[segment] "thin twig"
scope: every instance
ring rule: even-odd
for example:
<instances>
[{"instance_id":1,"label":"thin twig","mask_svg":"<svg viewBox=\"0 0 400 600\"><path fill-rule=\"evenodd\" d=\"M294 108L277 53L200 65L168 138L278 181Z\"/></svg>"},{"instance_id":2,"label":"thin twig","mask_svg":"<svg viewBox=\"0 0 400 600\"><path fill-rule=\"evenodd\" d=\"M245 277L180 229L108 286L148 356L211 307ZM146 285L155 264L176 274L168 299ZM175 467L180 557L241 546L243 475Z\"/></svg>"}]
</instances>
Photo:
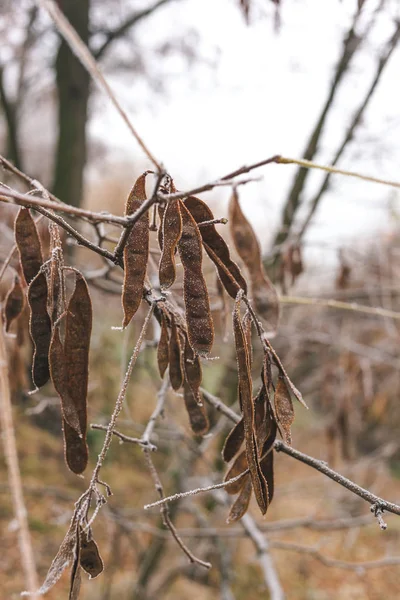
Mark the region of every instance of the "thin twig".
<instances>
[{"instance_id":1,"label":"thin twig","mask_svg":"<svg viewBox=\"0 0 400 600\"><path fill-rule=\"evenodd\" d=\"M385 317L390 317L394 319L400 320L400 312L390 310L380 307L375 307L365 306L355 303L349 303L331 299L327 300L318 298L291 296L280 296L279 300L282 304L305 305L319 306L324 307L374 315Z\"/></svg>"},{"instance_id":2,"label":"thin twig","mask_svg":"<svg viewBox=\"0 0 400 600\"><path fill-rule=\"evenodd\" d=\"M297 159L280 156L274 161L278 164L296 164L302 167L321 170L331 173L344 175L345 176L357 178L362 180L393 187L400 188L400 182L392 180L383 179L353 171L346 170L337 168L333 166L324 165L303 159Z\"/></svg>"},{"instance_id":3,"label":"thin twig","mask_svg":"<svg viewBox=\"0 0 400 600\"><path fill-rule=\"evenodd\" d=\"M58 30L64 38L72 51L77 57L93 79L106 94L109 98L143 151L152 163L154 164L158 171L161 171L161 165L150 151L132 123L124 109L121 106L109 84L100 69L89 49L82 40L53 0L36 0L37 4L48 13L54 22Z\"/></svg>"},{"instance_id":4,"label":"thin twig","mask_svg":"<svg viewBox=\"0 0 400 600\"><path fill-rule=\"evenodd\" d=\"M374 507L378 507L383 511L390 512L400 516L400 506L396 504L389 502L365 489L355 483L332 469L324 462L307 455L278 440L274 444L274 449L279 452L282 452L319 471L334 481L360 497L366 501ZM239 421L240 417L220 400L204 390L202 395L206 401L235 422Z\"/></svg>"},{"instance_id":5,"label":"thin twig","mask_svg":"<svg viewBox=\"0 0 400 600\"><path fill-rule=\"evenodd\" d=\"M156 451L157 447L153 444L149 442L144 442L142 439L129 436L122 433L114 429L113 435L117 437L122 441L128 443L132 443L140 445L147 448L151 451ZM98 424L90 424L91 429L96 430L107 431L108 427L104 425Z\"/></svg>"},{"instance_id":6,"label":"thin twig","mask_svg":"<svg viewBox=\"0 0 400 600\"><path fill-rule=\"evenodd\" d=\"M187 497L199 494L200 493L207 492L223 488L235 482L244 477L244 475L249 471L244 471L238 475L226 481L220 483L207 486L206 487L198 488L184 492L174 494L152 503L144 505L144 510L147 510L151 508L167 504L167 503Z\"/></svg>"}]
</instances>

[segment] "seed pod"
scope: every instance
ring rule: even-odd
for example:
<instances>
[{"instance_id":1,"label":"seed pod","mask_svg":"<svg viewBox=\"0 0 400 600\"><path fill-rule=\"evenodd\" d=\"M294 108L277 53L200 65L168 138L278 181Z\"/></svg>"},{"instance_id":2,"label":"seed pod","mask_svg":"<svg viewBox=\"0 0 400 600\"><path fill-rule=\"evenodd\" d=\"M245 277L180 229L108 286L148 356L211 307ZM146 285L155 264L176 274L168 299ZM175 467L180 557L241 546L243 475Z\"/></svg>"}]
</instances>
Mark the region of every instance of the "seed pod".
<instances>
[{"instance_id":1,"label":"seed pod","mask_svg":"<svg viewBox=\"0 0 400 600\"><path fill-rule=\"evenodd\" d=\"M277 425L272 406L268 398L267 400L265 409L265 416L263 426L258 429L257 434L257 443L259 451L259 456L262 457L272 449L276 438L277 432Z\"/></svg>"},{"instance_id":2,"label":"seed pod","mask_svg":"<svg viewBox=\"0 0 400 600\"><path fill-rule=\"evenodd\" d=\"M179 390L183 383L182 355L179 334L174 318L171 316L171 329L169 349L169 363L170 367L169 372L170 380L172 387L175 391Z\"/></svg>"},{"instance_id":3,"label":"seed pod","mask_svg":"<svg viewBox=\"0 0 400 600\"><path fill-rule=\"evenodd\" d=\"M88 379L89 350L92 325L92 306L88 288L86 282L80 273L76 272L76 279L75 288L68 304L65 329L64 355L65 359L67 384L67 393L63 398L63 405L67 415L75 415L79 422L80 430L79 434L67 423L65 423L64 434L65 434L67 463L75 473L80 472L75 469L77 464L84 469L87 463L86 433L87 429L87 401ZM73 469L68 459L69 449L67 441L80 448L82 454L81 459L76 461ZM76 435L80 441L80 445L76 439ZM74 434L69 432L70 428Z\"/></svg>"},{"instance_id":4,"label":"seed pod","mask_svg":"<svg viewBox=\"0 0 400 600\"><path fill-rule=\"evenodd\" d=\"M228 435L225 441L224 446L222 451L222 455L225 462L230 462L240 449L241 446L244 440L244 423L242 418L233 428Z\"/></svg>"},{"instance_id":5,"label":"seed pod","mask_svg":"<svg viewBox=\"0 0 400 600\"><path fill-rule=\"evenodd\" d=\"M221 280L226 290L231 297L235 299L239 290L242 289L247 293L247 284L238 267L235 262L231 259L229 249L225 241L218 232L214 224L210 224L199 228L205 250L210 258L216 266ZM207 221L213 220L214 216L208 205L198 198L190 196L183 202L193 217L197 224Z\"/></svg>"},{"instance_id":6,"label":"seed pod","mask_svg":"<svg viewBox=\"0 0 400 600\"><path fill-rule=\"evenodd\" d=\"M224 489L228 494L233 495L239 492L242 487L243 487L244 481L248 467L246 456L246 452L244 451L238 455L233 464L225 475L224 480L225 482L243 473L243 477L232 483L227 485Z\"/></svg>"},{"instance_id":7,"label":"seed pod","mask_svg":"<svg viewBox=\"0 0 400 600\"><path fill-rule=\"evenodd\" d=\"M60 337L60 327L58 323L53 330L49 353L49 359L50 373L53 384L57 392L60 397L62 414L65 421L74 429L76 433L82 437L82 433L79 416L72 398L69 391L69 385L68 364L65 355L64 347Z\"/></svg>"},{"instance_id":8,"label":"seed pod","mask_svg":"<svg viewBox=\"0 0 400 600\"><path fill-rule=\"evenodd\" d=\"M158 209L159 221L160 223L158 229L158 241L161 252L163 249L163 227L162 227L165 209L165 207L160 205L158 205Z\"/></svg>"},{"instance_id":9,"label":"seed pod","mask_svg":"<svg viewBox=\"0 0 400 600\"><path fill-rule=\"evenodd\" d=\"M195 352L201 355L208 355L212 347L214 334L207 287L202 272L202 251L201 236L195 221L183 203L180 204L182 219L182 234L178 247L184 272L183 289L189 342Z\"/></svg>"},{"instance_id":10,"label":"seed pod","mask_svg":"<svg viewBox=\"0 0 400 600\"><path fill-rule=\"evenodd\" d=\"M77 538L77 528L76 517L74 516L67 532L63 540L55 557L52 562L47 574L44 582L37 592L38 597L39 596L46 594L57 582L61 577L64 571L71 563L74 559L74 552L76 548Z\"/></svg>"},{"instance_id":11,"label":"seed pod","mask_svg":"<svg viewBox=\"0 0 400 600\"><path fill-rule=\"evenodd\" d=\"M240 257L243 261L250 275L252 296L257 313L263 320L269 332L274 332L277 328L279 317L279 303L277 294L275 289L271 282L265 273L262 265L261 250L256 236L252 227L244 215L240 207L238 195L235 189L231 198L229 209L230 230L237 251Z\"/></svg>"},{"instance_id":12,"label":"seed pod","mask_svg":"<svg viewBox=\"0 0 400 600\"><path fill-rule=\"evenodd\" d=\"M63 419L62 424L64 439L64 446L65 460L68 467L72 472L79 475L85 470L88 462L88 447L85 439L80 435Z\"/></svg>"},{"instance_id":13,"label":"seed pod","mask_svg":"<svg viewBox=\"0 0 400 600\"><path fill-rule=\"evenodd\" d=\"M267 483L268 499L269 505L273 499L274 491L274 471L273 467L274 455L272 450L261 459L260 464L262 472Z\"/></svg>"},{"instance_id":14,"label":"seed pod","mask_svg":"<svg viewBox=\"0 0 400 600\"><path fill-rule=\"evenodd\" d=\"M182 219L180 211L180 204L178 200L170 200L164 212L162 224L162 232L163 246L159 268L159 276L161 289L164 290L172 286L176 277L175 254L182 232Z\"/></svg>"},{"instance_id":15,"label":"seed pod","mask_svg":"<svg viewBox=\"0 0 400 600\"><path fill-rule=\"evenodd\" d=\"M245 480L244 484L237 498L233 504L230 510L229 514L227 518L227 524L240 520L246 512L247 512L251 496L252 490L252 484L251 479L248 475Z\"/></svg>"},{"instance_id":16,"label":"seed pod","mask_svg":"<svg viewBox=\"0 0 400 600\"><path fill-rule=\"evenodd\" d=\"M194 434L200 436L206 434L209 428L209 423L205 407L200 395L195 397L189 384L185 381L184 386L184 398L186 409L188 413L191 428Z\"/></svg>"},{"instance_id":17,"label":"seed pod","mask_svg":"<svg viewBox=\"0 0 400 600\"><path fill-rule=\"evenodd\" d=\"M287 444L291 445L291 426L294 420L294 412L292 400L284 379L280 374L277 384L274 399L275 409L276 415L283 439Z\"/></svg>"},{"instance_id":18,"label":"seed pod","mask_svg":"<svg viewBox=\"0 0 400 600\"><path fill-rule=\"evenodd\" d=\"M239 382L239 392L243 416L246 456L256 500L263 515L265 514L268 504L268 500L266 492L266 483L260 469L258 458L255 434L254 413L252 395L252 384L248 350L245 335L240 316L240 298L235 304L233 315L233 325L237 358Z\"/></svg>"},{"instance_id":19,"label":"seed pod","mask_svg":"<svg viewBox=\"0 0 400 600\"><path fill-rule=\"evenodd\" d=\"M74 553L74 558L73 565L71 571L70 585L69 600L78 600L81 586L81 578L80 557L81 551L80 553L81 546L79 526L78 524L77 528L76 543Z\"/></svg>"},{"instance_id":20,"label":"seed pod","mask_svg":"<svg viewBox=\"0 0 400 600\"><path fill-rule=\"evenodd\" d=\"M21 265L25 280L28 285L39 272L43 262L42 250L38 230L29 210L25 208L21 208L18 213L15 223L15 239L19 252Z\"/></svg>"},{"instance_id":21,"label":"seed pod","mask_svg":"<svg viewBox=\"0 0 400 600\"><path fill-rule=\"evenodd\" d=\"M99 552L98 547L96 543L93 538L88 541L86 534L81 528L81 545L80 564L83 569L88 573L91 579L95 578L102 572L104 568L103 561Z\"/></svg>"},{"instance_id":22,"label":"seed pod","mask_svg":"<svg viewBox=\"0 0 400 600\"><path fill-rule=\"evenodd\" d=\"M185 336L184 353L184 365L185 379L190 388L195 399L198 404L202 404L200 393L200 388L202 380L202 369L199 356L194 353L189 343L187 336Z\"/></svg>"},{"instance_id":23,"label":"seed pod","mask_svg":"<svg viewBox=\"0 0 400 600\"><path fill-rule=\"evenodd\" d=\"M123 328L127 326L138 309L142 299L149 252L149 215L146 211L132 227L130 232L123 252L124 272L124 280L122 294L122 301L124 313ZM139 209L142 204L146 199L145 184L145 179L148 172L144 172L137 180L127 200L125 211L125 216L129 216Z\"/></svg>"},{"instance_id":24,"label":"seed pod","mask_svg":"<svg viewBox=\"0 0 400 600\"><path fill-rule=\"evenodd\" d=\"M163 378L166 370L169 364L169 344L168 331L166 319L163 314L161 317L161 330L160 337L158 345L157 353L157 357L158 367L161 378Z\"/></svg>"},{"instance_id":25,"label":"seed pod","mask_svg":"<svg viewBox=\"0 0 400 600\"><path fill-rule=\"evenodd\" d=\"M28 302L31 311L30 318L30 333L34 346L34 351L32 369L32 378L35 385L38 388L42 387L48 380L50 375L48 357L51 338L51 322L47 310L48 290L46 277L43 272L39 272L30 283L28 291Z\"/></svg>"},{"instance_id":26,"label":"seed pod","mask_svg":"<svg viewBox=\"0 0 400 600\"><path fill-rule=\"evenodd\" d=\"M13 285L10 289L6 297L5 302L4 314L5 318L5 329L7 333L10 328L11 324L21 313L23 309L24 305L24 295L19 278L16 274L15 276Z\"/></svg>"},{"instance_id":27,"label":"seed pod","mask_svg":"<svg viewBox=\"0 0 400 600\"><path fill-rule=\"evenodd\" d=\"M49 310L52 322L54 324L65 310L65 280L63 267L64 267L63 253L59 229L55 223L51 222L49 225L51 255L49 285Z\"/></svg>"}]
</instances>

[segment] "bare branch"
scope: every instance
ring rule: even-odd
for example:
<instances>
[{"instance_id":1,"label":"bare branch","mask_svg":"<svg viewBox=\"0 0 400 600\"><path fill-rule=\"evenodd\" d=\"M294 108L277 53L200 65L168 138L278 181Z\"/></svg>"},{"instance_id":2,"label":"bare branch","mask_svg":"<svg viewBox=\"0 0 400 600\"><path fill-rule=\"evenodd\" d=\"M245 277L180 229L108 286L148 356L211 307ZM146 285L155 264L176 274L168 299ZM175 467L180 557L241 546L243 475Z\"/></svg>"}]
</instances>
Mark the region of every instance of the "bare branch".
<instances>
[{"instance_id":1,"label":"bare branch","mask_svg":"<svg viewBox=\"0 0 400 600\"><path fill-rule=\"evenodd\" d=\"M113 41L122 37L131 29L148 16L154 13L157 9L172 1L170 0L158 0L156 3L140 11L132 13L124 22L114 29L106 32L106 38L102 44L97 50L93 52L94 57L98 60L102 57L104 53L109 47Z\"/></svg>"},{"instance_id":2,"label":"bare branch","mask_svg":"<svg viewBox=\"0 0 400 600\"><path fill-rule=\"evenodd\" d=\"M146 145L117 99L109 84L101 71L89 49L82 40L53 0L36 0L37 4L48 13L56 25L57 28L72 50L90 74L93 79L106 94L134 137L145 154L158 170L161 170L161 166Z\"/></svg>"},{"instance_id":3,"label":"bare branch","mask_svg":"<svg viewBox=\"0 0 400 600\"><path fill-rule=\"evenodd\" d=\"M37 596L35 592L39 587L34 555L27 517L27 512L24 499L16 443L12 412L9 383L9 373L4 334L3 320L0 317L0 414L4 452L8 473L9 483L13 499L13 503L16 519L18 523L18 534L22 567L25 575L25 584L28 590L35 599Z\"/></svg>"}]
</instances>

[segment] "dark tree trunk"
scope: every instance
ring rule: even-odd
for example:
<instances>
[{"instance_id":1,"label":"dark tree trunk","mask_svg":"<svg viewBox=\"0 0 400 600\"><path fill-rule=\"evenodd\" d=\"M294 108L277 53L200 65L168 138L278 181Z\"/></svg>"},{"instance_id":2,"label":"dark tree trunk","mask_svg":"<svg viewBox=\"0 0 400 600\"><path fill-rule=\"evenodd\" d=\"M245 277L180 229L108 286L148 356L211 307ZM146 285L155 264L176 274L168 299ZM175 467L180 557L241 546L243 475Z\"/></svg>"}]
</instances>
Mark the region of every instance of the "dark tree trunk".
<instances>
[{"instance_id":1,"label":"dark tree trunk","mask_svg":"<svg viewBox=\"0 0 400 600\"><path fill-rule=\"evenodd\" d=\"M58 123L59 127L56 151L55 173L53 184L54 194L69 204L76 206L81 206L83 198L84 171L87 155L86 127L90 82L90 78L86 70L72 52L66 42L62 38L56 60L56 81L58 93ZM65 15L84 42L88 44L89 34L89 8L90 0L60 0L59 4Z\"/></svg>"}]
</instances>

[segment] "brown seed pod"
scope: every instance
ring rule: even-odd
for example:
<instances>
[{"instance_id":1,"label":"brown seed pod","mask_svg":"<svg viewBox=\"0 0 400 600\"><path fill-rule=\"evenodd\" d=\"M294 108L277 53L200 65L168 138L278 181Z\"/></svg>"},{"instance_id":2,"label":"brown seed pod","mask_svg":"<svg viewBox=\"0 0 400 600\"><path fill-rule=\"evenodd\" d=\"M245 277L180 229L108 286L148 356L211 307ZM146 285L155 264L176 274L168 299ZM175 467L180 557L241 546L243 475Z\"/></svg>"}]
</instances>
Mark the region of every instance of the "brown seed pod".
<instances>
[{"instance_id":1,"label":"brown seed pod","mask_svg":"<svg viewBox=\"0 0 400 600\"><path fill-rule=\"evenodd\" d=\"M160 205L158 205L158 209L159 221L160 223L158 229L158 236L157 234L159 246L161 251L163 250L163 227L162 227L165 209L165 207Z\"/></svg>"},{"instance_id":2,"label":"brown seed pod","mask_svg":"<svg viewBox=\"0 0 400 600\"><path fill-rule=\"evenodd\" d=\"M196 398L191 387L185 380L184 387L184 398L186 409L188 413L191 428L194 434L200 436L206 434L209 428L209 423L205 407L199 394Z\"/></svg>"},{"instance_id":3,"label":"brown seed pod","mask_svg":"<svg viewBox=\"0 0 400 600\"><path fill-rule=\"evenodd\" d=\"M138 309L142 299L149 252L149 215L146 211L132 227L130 232L123 252L124 274L124 280L122 294L122 303L124 312L123 329L127 326ZM131 191L126 203L125 211L125 215L129 216L139 209L142 204L146 199L145 182L147 172L144 172L137 180Z\"/></svg>"},{"instance_id":4,"label":"brown seed pod","mask_svg":"<svg viewBox=\"0 0 400 600\"><path fill-rule=\"evenodd\" d=\"M60 337L60 326L58 323L53 330L49 353L49 359L50 373L53 384L57 392L60 397L62 414L64 419L75 431L78 435L82 435L79 416L69 390L68 366L65 355L63 344Z\"/></svg>"},{"instance_id":5,"label":"brown seed pod","mask_svg":"<svg viewBox=\"0 0 400 600\"><path fill-rule=\"evenodd\" d=\"M169 344L168 329L166 319L162 313L161 320L161 330L160 337L157 350L157 359L158 367L161 378L163 378L166 370L169 364Z\"/></svg>"},{"instance_id":6,"label":"brown seed pod","mask_svg":"<svg viewBox=\"0 0 400 600\"><path fill-rule=\"evenodd\" d=\"M184 204L180 202L180 206L182 218L182 234L178 247L184 272L183 288L188 336L190 344L195 352L201 355L208 355L212 347L214 335L207 288L202 272L202 249L201 236L196 223Z\"/></svg>"},{"instance_id":7,"label":"brown seed pod","mask_svg":"<svg viewBox=\"0 0 400 600\"><path fill-rule=\"evenodd\" d=\"M248 467L246 456L246 452L244 451L239 454L230 468L226 474L224 478L225 482L247 471ZM227 493L231 495L238 493L243 486L246 475L245 473L241 478L234 482L229 484L224 488Z\"/></svg>"},{"instance_id":8,"label":"brown seed pod","mask_svg":"<svg viewBox=\"0 0 400 600\"><path fill-rule=\"evenodd\" d=\"M175 320L171 315L171 328L169 348L169 363L170 367L169 372L170 380L172 387L176 392L183 384L183 378L182 357L180 339L178 329L175 322Z\"/></svg>"},{"instance_id":9,"label":"brown seed pod","mask_svg":"<svg viewBox=\"0 0 400 600\"><path fill-rule=\"evenodd\" d=\"M263 475L267 483L268 500L269 505L272 501L274 493L274 471L273 466L274 456L273 451L270 451L260 460L260 464Z\"/></svg>"},{"instance_id":10,"label":"brown seed pod","mask_svg":"<svg viewBox=\"0 0 400 600\"><path fill-rule=\"evenodd\" d=\"M247 293L247 284L236 263L231 259L229 249L225 241L218 232L214 224L210 224L199 228L205 250L217 268L219 276L226 290L231 297L235 299L239 290L242 289ZM183 202L193 217L197 224L213 220L214 216L208 205L198 198L190 196Z\"/></svg>"},{"instance_id":11,"label":"brown seed pod","mask_svg":"<svg viewBox=\"0 0 400 600\"><path fill-rule=\"evenodd\" d=\"M81 528L81 536L80 534L81 543L80 564L83 569L88 573L91 580L101 574L104 568L103 561L99 552L98 547L96 543L92 537L89 541L85 532Z\"/></svg>"},{"instance_id":12,"label":"brown seed pod","mask_svg":"<svg viewBox=\"0 0 400 600\"><path fill-rule=\"evenodd\" d=\"M291 445L291 426L294 420L294 412L292 400L284 378L280 374L277 384L274 398L275 410L276 415L281 433L285 443Z\"/></svg>"},{"instance_id":13,"label":"brown seed pod","mask_svg":"<svg viewBox=\"0 0 400 600\"><path fill-rule=\"evenodd\" d=\"M18 275L15 275L13 284L6 296L5 301L4 313L5 319L5 329L7 333L10 328L11 324L21 313L23 309L24 305L24 295Z\"/></svg>"},{"instance_id":14,"label":"brown seed pod","mask_svg":"<svg viewBox=\"0 0 400 600\"><path fill-rule=\"evenodd\" d=\"M261 250L256 236L252 227L241 210L236 188L232 195L229 208L229 218L231 234L233 240L237 251L240 257L243 261L249 273L251 281L251 290L254 303L257 313L263 320L268 332L274 332L277 328L279 317L279 303L277 293L274 287L264 271L262 264Z\"/></svg>"},{"instance_id":15,"label":"brown seed pod","mask_svg":"<svg viewBox=\"0 0 400 600\"><path fill-rule=\"evenodd\" d=\"M237 498L233 504L228 515L227 520L227 524L240 520L246 512L247 512L251 496L252 490L252 484L250 476L247 475L244 482L243 486Z\"/></svg>"},{"instance_id":16,"label":"brown seed pod","mask_svg":"<svg viewBox=\"0 0 400 600\"><path fill-rule=\"evenodd\" d=\"M180 211L180 204L178 200L170 200L164 212L162 224L162 233L163 245L159 268L159 277L161 289L164 290L172 286L176 277L175 254L182 232L182 219Z\"/></svg>"},{"instance_id":17,"label":"brown seed pod","mask_svg":"<svg viewBox=\"0 0 400 600\"><path fill-rule=\"evenodd\" d=\"M225 441L224 446L222 451L222 455L225 462L230 462L240 449L241 446L244 440L244 423L242 418L233 428L228 435Z\"/></svg>"},{"instance_id":18,"label":"brown seed pod","mask_svg":"<svg viewBox=\"0 0 400 600\"><path fill-rule=\"evenodd\" d=\"M15 239L19 252L21 265L25 280L28 285L39 272L43 262L41 243L36 225L29 210L25 208L21 208L18 213L15 223Z\"/></svg>"},{"instance_id":19,"label":"brown seed pod","mask_svg":"<svg viewBox=\"0 0 400 600\"><path fill-rule=\"evenodd\" d=\"M82 473L86 468L88 461L88 447L85 439L80 435L63 419L62 424L64 439L64 446L65 460L68 467L72 472L78 475Z\"/></svg>"},{"instance_id":20,"label":"brown seed pod","mask_svg":"<svg viewBox=\"0 0 400 600\"><path fill-rule=\"evenodd\" d=\"M28 289L28 303L30 307L30 333L34 346L34 351L32 369L32 378L35 385L38 388L42 387L48 380L50 376L49 369L49 362L48 357L51 338L51 321L47 311L48 290L46 277L43 272L39 272L32 280Z\"/></svg>"},{"instance_id":21,"label":"brown seed pod","mask_svg":"<svg viewBox=\"0 0 400 600\"><path fill-rule=\"evenodd\" d=\"M259 465L255 433L254 410L252 396L252 384L249 357L247 343L240 316L240 299L236 301L233 316L233 325L237 358L239 382L239 392L244 424L244 434L245 440L246 456L256 499L262 514L265 514L268 504L268 500L266 490L266 484Z\"/></svg>"},{"instance_id":22,"label":"brown seed pod","mask_svg":"<svg viewBox=\"0 0 400 600\"><path fill-rule=\"evenodd\" d=\"M71 428L75 435L80 435L82 444L80 446L83 453L80 465L86 467L87 461L86 433L87 429L87 401L89 352L92 323L92 304L86 282L80 272L75 272L76 281L74 290L68 304L65 328L64 355L66 368L67 388L67 393L63 395L63 405L65 413L70 417L63 433L67 433L70 426L69 422L74 414L74 421L78 418L80 429L80 434L76 433L75 428ZM66 438L66 456L68 456L68 448L67 441L71 441L76 445L75 436L71 434Z\"/></svg>"},{"instance_id":23,"label":"brown seed pod","mask_svg":"<svg viewBox=\"0 0 400 600\"><path fill-rule=\"evenodd\" d=\"M200 388L202 380L202 369L199 356L195 354L189 343L187 336L185 336L184 353L184 367L185 379L191 390L196 401L200 404L202 404L200 393Z\"/></svg>"}]
</instances>

